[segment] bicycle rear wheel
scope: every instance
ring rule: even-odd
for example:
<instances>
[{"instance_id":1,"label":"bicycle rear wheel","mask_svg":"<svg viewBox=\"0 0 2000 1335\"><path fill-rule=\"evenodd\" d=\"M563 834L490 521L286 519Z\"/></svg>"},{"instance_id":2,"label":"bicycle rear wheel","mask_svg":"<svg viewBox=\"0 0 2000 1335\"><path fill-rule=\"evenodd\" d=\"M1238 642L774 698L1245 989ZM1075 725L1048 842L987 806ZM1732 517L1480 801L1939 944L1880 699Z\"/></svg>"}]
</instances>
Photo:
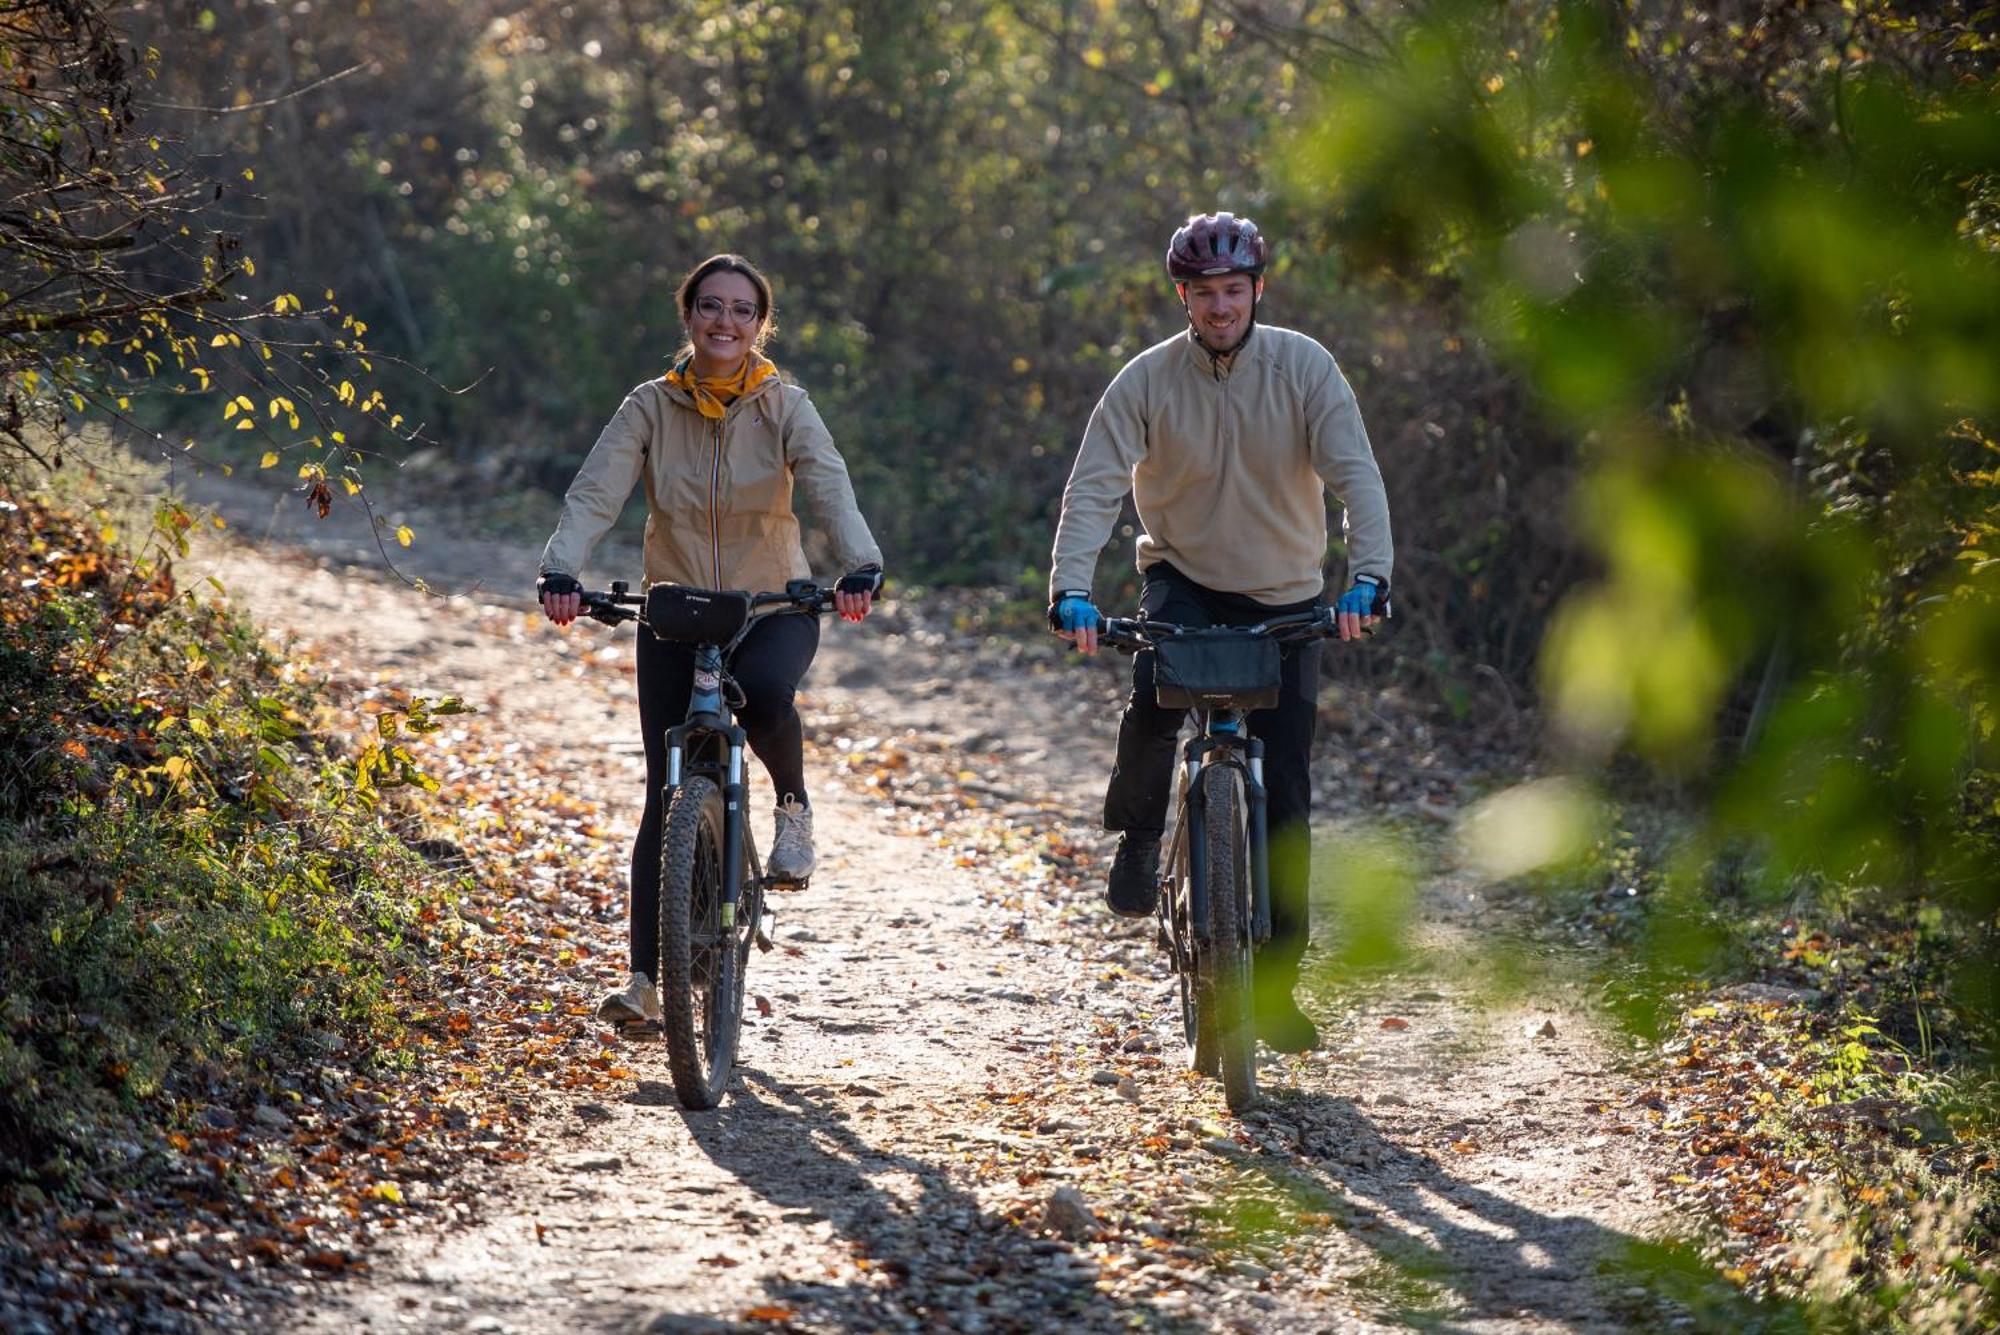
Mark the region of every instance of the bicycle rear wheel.
<instances>
[{"instance_id":1,"label":"bicycle rear wheel","mask_svg":"<svg viewBox=\"0 0 2000 1335\"><path fill-rule=\"evenodd\" d=\"M705 777L692 777L678 788L663 821L660 896L660 985L664 1032L673 1084L683 1107L709 1109L719 1103L733 1067L740 1029L744 962L750 932L741 919L726 928L722 922L725 826L722 795L716 783Z\"/></svg>"},{"instance_id":2,"label":"bicycle rear wheel","mask_svg":"<svg viewBox=\"0 0 2000 1335\"><path fill-rule=\"evenodd\" d=\"M1198 1021L1219 1068L1229 1109L1240 1114L1255 1106L1258 1097L1256 1083L1256 1040L1250 1012L1252 998L1251 955L1247 929L1250 887L1247 799L1242 771L1233 765L1212 765L1203 770L1206 891L1210 929L1199 956L1197 995Z\"/></svg>"}]
</instances>

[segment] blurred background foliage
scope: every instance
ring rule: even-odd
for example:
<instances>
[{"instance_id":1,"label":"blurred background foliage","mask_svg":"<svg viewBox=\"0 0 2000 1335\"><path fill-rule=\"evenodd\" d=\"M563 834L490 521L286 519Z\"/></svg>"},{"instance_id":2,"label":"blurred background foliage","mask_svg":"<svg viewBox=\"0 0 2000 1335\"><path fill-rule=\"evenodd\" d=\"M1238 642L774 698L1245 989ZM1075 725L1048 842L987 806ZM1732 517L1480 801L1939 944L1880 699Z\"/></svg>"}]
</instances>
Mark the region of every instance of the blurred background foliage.
<instances>
[{"instance_id":1,"label":"blurred background foliage","mask_svg":"<svg viewBox=\"0 0 2000 1335\"><path fill-rule=\"evenodd\" d=\"M1882 901L1920 895L1989 928L2000 888L1995 530L2000 396L2000 115L1993 6L1972 0L1685 4L1654 0L1152 0L858 0L842 3L150 0L69 9L40 0L18 14L71 30L82 63L16 41L6 112L10 198L142 199L146 172L216 240L199 276L100 264L133 288L258 309L307 277L337 296L321 341L352 357L358 309L414 451L398 483L479 498L533 550L572 469L626 387L659 371L680 340L670 292L688 265L721 248L755 256L780 282L778 358L820 401L902 580L996 588L1037 605L1053 512L1082 421L1115 368L1181 323L1158 258L1175 220L1210 206L1251 212L1280 242L1264 313L1326 340L1354 381L1395 503L1403 624L1392 651L1340 672L1397 677L1440 711L1475 725L1550 721L1559 756L1587 774L1636 756L1701 801L1708 824L1681 864L1733 893L1796 894L1803 877ZM49 285L10 271L11 365L57 336L108 362L118 355L81 286L77 311L18 312ZM251 448L312 473L325 428L272 403ZM1592 804L1585 786L1522 794L1523 830L1576 827L1584 817L1531 813L1554 794ZM203 395L169 395L133 414L214 427ZM1130 593L1129 549L1103 562L1100 593L1114 604ZM9 222L17 262L48 227ZM45 80L95 73L54 104ZM197 216L191 183L229 182ZM84 156L51 155L67 124Z\"/></svg>"},{"instance_id":2,"label":"blurred background foliage","mask_svg":"<svg viewBox=\"0 0 2000 1335\"><path fill-rule=\"evenodd\" d=\"M398 483L478 497L533 550L578 459L628 386L659 371L680 340L670 292L688 265L721 248L753 255L780 283L778 358L819 400L902 580L989 587L1038 606L1051 520L1080 426L1115 368L1181 323L1159 259L1170 226L1197 208L1248 211L1280 241L1264 314L1322 337L1353 379L1395 502L1402 623L1391 652L1339 668L1364 686L1391 674L1441 712L1477 726L1549 721L1558 756L1586 774L1637 756L1702 803L1707 828L1679 865L1733 893L1796 894L1804 877L1884 902L1919 894L1988 927L2000 888L1995 530L2000 396L2000 119L1993 6L1972 0L1685 4L1654 0L1153 0L856 0L852 3L299 0L143 0L105 8L132 119L227 190L201 218L255 257L233 297L252 306L310 276L368 319L390 400L421 438ZM1577 828L1586 815L1532 814L1537 803L1598 800L1576 785L1534 789L1488 829ZM1106 553L1099 592L1114 604L1130 592L1129 548ZM312 456L315 422L262 457Z\"/></svg>"},{"instance_id":3,"label":"blurred background foliage","mask_svg":"<svg viewBox=\"0 0 2000 1335\"><path fill-rule=\"evenodd\" d=\"M2000 450L1993 439L2000 406L2000 100L1990 7L1873 4L1686 7L1581 3L1427 5L1393 35L1391 57L1327 85L1291 164L1295 188L1325 200L1351 250L1417 282L1446 285L1482 346L1525 390L1543 429L1563 440L1580 478L1564 506L1595 567L1556 609L1543 647L1539 682L1565 757L1590 773L1621 753L1641 756L1706 799L1707 827L1674 876L1771 900L1823 885L1872 902L1921 895L1988 932L2000 897L2000 706L1992 674L2000 659ZM1662 959L1685 970L1706 964L1701 935L1670 915L1661 923ZM1994 999L1991 953L1973 959L1960 998L1990 1016ZM1516 806L1593 800L1544 792L1509 797ZM1712 911L1709 895L1680 895L1690 914ZM1522 830L1560 819L1516 814Z\"/></svg>"}]
</instances>

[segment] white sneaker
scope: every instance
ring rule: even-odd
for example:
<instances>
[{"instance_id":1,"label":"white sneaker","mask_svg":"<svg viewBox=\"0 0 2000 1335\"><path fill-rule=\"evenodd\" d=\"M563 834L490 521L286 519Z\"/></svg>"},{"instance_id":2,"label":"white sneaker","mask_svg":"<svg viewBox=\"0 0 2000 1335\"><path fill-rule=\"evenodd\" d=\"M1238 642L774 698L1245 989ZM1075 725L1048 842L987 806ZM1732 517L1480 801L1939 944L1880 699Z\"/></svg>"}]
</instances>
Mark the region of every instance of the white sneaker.
<instances>
[{"instance_id":1,"label":"white sneaker","mask_svg":"<svg viewBox=\"0 0 2000 1335\"><path fill-rule=\"evenodd\" d=\"M631 973L621 990L610 993L601 1002L596 1014L599 1020L617 1024L642 1023L656 1023L661 1019L662 1011L656 986L650 977L641 973Z\"/></svg>"},{"instance_id":2,"label":"white sneaker","mask_svg":"<svg viewBox=\"0 0 2000 1335\"><path fill-rule=\"evenodd\" d=\"M803 883L810 877L816 862L814 845L812 812L789 795L776 809L775 834L766 870L771 879L783 882Z\"/></svg>"}]
</instances>

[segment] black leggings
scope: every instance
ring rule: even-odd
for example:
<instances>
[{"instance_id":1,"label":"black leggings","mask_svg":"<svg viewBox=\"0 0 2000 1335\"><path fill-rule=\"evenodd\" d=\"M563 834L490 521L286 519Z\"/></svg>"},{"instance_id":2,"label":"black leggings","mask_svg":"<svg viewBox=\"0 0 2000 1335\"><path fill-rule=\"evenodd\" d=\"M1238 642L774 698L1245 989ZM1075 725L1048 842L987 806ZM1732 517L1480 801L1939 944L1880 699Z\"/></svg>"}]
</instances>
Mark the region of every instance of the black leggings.
<instances>
[{"instance_id":1,"label":"black leggings","mask_svg":"<svg viewBox=\"0 0 2000 1335\"><path fill-rule=\"evenodd\" d=\"M692 687L693 649L660 641L642 629L637 636L637 687L647 775L644 812L630 861L630 970L651 976L657 973L662 790L667 776L666 731L685 720ZM817 617L786 613L765 617L746 636L729 660L729 670L744 691L745 704L735 713L752 750L767 769L780 803L789 795L806 805L802 722L794 704L797 686L813 659L820 638Z\"/></svg>"},{"instance_id":2,"label":"black leggings","mask_svg":"<svg viewBox=\"0 0 2000 1335\"><path fill-rule=\"evenodd\" d=\"M1264 741L1272 936L1258 952L1259 986L1291 990L1308 940L1310 769L1311 746L1316 728L1319 644L1308 640L1282 649L1282 688L1277 706L1248 715L1249 734ZM1132 686L1121 721L1114 769L1105 800L1105 826L1112 831L1164 831L1178 732L1187 710L1160 707L1154 693L1154 653L1148 649L1134 655ZM1144 617L1190 625L1250 625L1275 615L1315 608L1318 599L1273 606L1197 584L1172 566L1161 561L1145 569L1140 611Z\"/></svg>"}]
</instances>

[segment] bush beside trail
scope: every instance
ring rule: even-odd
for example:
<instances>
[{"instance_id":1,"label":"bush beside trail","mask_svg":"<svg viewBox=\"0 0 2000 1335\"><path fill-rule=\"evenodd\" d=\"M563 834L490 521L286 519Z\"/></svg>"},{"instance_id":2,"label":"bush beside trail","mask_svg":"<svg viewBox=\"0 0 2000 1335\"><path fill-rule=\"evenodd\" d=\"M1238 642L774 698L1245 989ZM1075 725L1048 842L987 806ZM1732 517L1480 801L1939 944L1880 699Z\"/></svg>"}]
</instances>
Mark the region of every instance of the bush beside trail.
<instances>
[{"instance_id":1,"label":"bush beside trail","mask_svg":"<svg viewBox=\"0 0 2000 1335\"><path fill-rule=\"evenodd\" d=\"M308 1175L285 1162L291 1149L239 1145L244 1132L302 1130L306 1108L367 1109L367 1089L408 1075L410 1020L425 1015L426 975L459 880L419 856L380 788L421 777L391 743L346 756L324 733L324 685L280 658L209 587L177 588L171 560L195 520L168 502L140 554L120 549L110 513L12 489L0 494L0 826L0 1214L9 1215L6 1271L30 1292L0 1293L0 1325L27 1318L18 1301L62 1319L92 1321L85 1279L70 1262L89 1262L95 1285L135 1297L157 1282L135 1274L130 1243L162 1229L200 1280L202 1221L239 1232L258 1254L341 1262L310 1222L286 1221L257 1188ZM168 1247L135 1249L172 1260Z\"/></svg>"}]
</instances>

